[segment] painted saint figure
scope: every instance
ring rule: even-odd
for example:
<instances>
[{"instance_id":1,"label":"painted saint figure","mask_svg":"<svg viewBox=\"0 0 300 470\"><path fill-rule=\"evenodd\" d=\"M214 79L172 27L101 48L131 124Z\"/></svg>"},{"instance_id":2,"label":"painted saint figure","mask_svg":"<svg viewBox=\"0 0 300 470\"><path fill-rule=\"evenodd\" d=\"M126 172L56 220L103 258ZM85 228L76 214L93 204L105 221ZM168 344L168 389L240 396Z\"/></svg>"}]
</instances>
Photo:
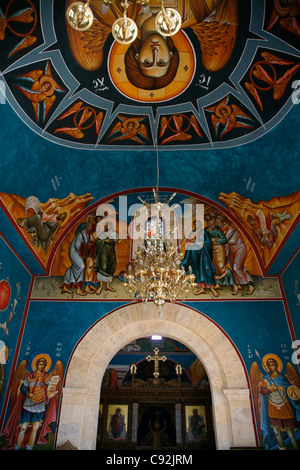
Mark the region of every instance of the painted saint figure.
<instances>
[{"instance_id":1,"label":"painted saint figure","mask_svg":"<svg viewBox=\"0 0 300 470\"><path fill-rule=\"evenodd\" d=\"M206 436L205 431L205 425L203 416L199 415L197 409L193 409L193 413L189 418L189 425L187 433L188 435L188 439L191 441L199 441L205 439Z\"/></svg>"},{"instance_id":2,"label":"painted saint figure","mask_svg":"<svg viewBox=\"0 0 300 470\"><path fill-rule=\"evenodd\" d=\"M19 364L14 375L13 380L11 394L11 411L7 422L3 431L2 435L7 441L6 448L10 450L14 449L18 450L25 447L28 450L32 450L36 444L43 444L47 443L47 436L51 431L51 423L55 422L61 385L62 385L63 369L61 361L57 361L52 372L48 373L51 361L47 355L42 354L33 361L34 369L31 373L27 371L27 364L25 360Z\"/></svg>"},{"instance_id":3,"label":"painted saint figure","mask_svg":"<svg viewBox=\"0 0 300 470\"><path fill-rule=\"evenodd\" d=\"M237 229L231 226L230 220L225 216L222 221L223 228L227 239L227 244L225 245L226 255L226 259L228 259L230 264L235 281L236 285L241 288L243 286L248 285L247 295L251 295L255 289L252 277L250 275L244 265L247 255L247 248L245 243L243 240L241 235ZM234 294L238 293L235 289Z\"/></svg>"},{"instance_id":4,"label":"painted saint figure","mask_svg":"<svg viewBox=\"0 0 300 470\"><path fill-rule=\"evenodd\" d=\"M93 214L89 214L85 223L84 226L80 225L76 232L69 249L69 257L71 265L66 271L64 275L63 283L61 287L61 293L67 293L71 294L73 288L76 288L76 293L82 296L87 295L87 293L83 288L83 283L85 279L85 275L86 265L85 258L87 258L86 249L85 247L91 243L91 235L93 234L94 226L94 218Z\"/></svg>"},{"instance_id":5,"label":"painted saint figure","mask_svg":"<svg viewBox=\"0 0 300 470\"><path fill-rule=\"evenodd\" d=\"M118 233L113 229L113 225L111 221L107 221L109 222L105 222L104 229L100 233L96 233L98 237L95 243L95 248L96 256L94 260L94 269L97 274L97 279L100 284L96 291L96 294L100 294L103 286L103 282L106 284L105 289L115 293L115 290L110 285L113 279L113 276L117 268L117 259L116 254L115 245L118 239Z\"/></svg>"},{"instance_id":6,"label":"painted saint figure","mask_svg":"<svg viewBox=\"0 0 300 470\"><path fill-rule=\"evenodd\" d=\"M212 242L213 252L213 262L216 269L215 277L216 283L216 289L221 289L221 285L234 285L234 279L231 270L226 266L225 246L227 242L227 239L224 233L216 223L217 215L218 214L212 213L205 215L206 226L205 230L208 234Z\"/></svg>"},{"instance_id":7,"label":"painted saint figure","mask_svg":"<svg viewBox=\"0 0 300 470\"><path fill-rule=\"evenodd\" d=\"M108 437L114 440L124 440L126 436L126 427L124 414L123 416L120 408L117 408L111 418L111 419L108 431Z\"/></svg>"},{"instance_id":8,"label":"painted saint figure","mask_svg":"<svg viewBox=\"0 0 300 470\"><path fill-rule=\"evenodd\" d=\"M210 288L214 297L218 297L219 294L215 288L216 286L215 277L216 269L213 263L213 248L211 239L207 232L203 229L200 221L195 220L193 223L193 231L188 236L186 242L186 252L181 264L188 274L189 266L191 266L193 273L196 277L194 281L198 284L199 288L195 293L195 295L206 294L206 288Z\"/></svg>"}]
</instances>

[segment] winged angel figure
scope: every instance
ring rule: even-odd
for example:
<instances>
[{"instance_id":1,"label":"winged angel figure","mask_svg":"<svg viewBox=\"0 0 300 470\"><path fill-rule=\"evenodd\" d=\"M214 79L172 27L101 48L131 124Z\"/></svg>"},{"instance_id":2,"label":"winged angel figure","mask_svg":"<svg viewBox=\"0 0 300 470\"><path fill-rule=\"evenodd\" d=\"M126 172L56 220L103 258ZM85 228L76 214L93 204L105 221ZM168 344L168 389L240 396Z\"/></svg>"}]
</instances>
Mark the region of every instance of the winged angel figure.
<instances>
[{"instance_id":1,"label":"winged angel figure","mask_svg":"<svg viewBox=\"0 0 300 470\"><path fill-rule=\"evenodd\" d=\"M139 34L137 38L128 48L124 58L126 73L128 79L133 85L143 89L158 89L167 86L175 77L179 63L179 53L170 37L165 37L158 33L155 27L156 14L161 10L160 1L150 0L148 11L144 10L141 2L135 1L130 2L127 16L133 19L139 27ZM181 15L182 21L182 29L191 28L200 42L202 54L202 63L207 70L213 72L220 70L226 65L230 58L235 44L238 25L238 11L237 0L191 0L187 2L183 0L177 0L175 7L173 2L165 0L165 7L174 6ZM91 71L99 70L103 61L103 49L114 22L123 15L122 0L114 0L109 9L105 8L105 0L91 0L89 4L93 12L94 20L92 27L85 31L79 32L66 24L67 32L71 50L74 58L79 65L86 70ZM73 1L74 0L66 0L66 10Z\"/></svg>"},{"instance_id":2,"label":"winged angel figure","mask_svg":"<svg viewBox=\"0 0 300 470\"><path fill-rule=\"evenodd\" d=\"M51 363L50 357L44 354L41 354L33 360L33 372L27 371L27 360L22 360L18 365L13 377L10 402L10 414L2 434L7 439L6 449L18 450L25 446L28 450L32 450L36 444L43 444L47 443L47 436L52 430L50 425L56 421L56 413L62 385L63 373L63 366L60 360L56 361L55 365L52 372L48 373Z\"/></svg>"},{"instance_id":3,"label":"winged angel figure","mask_svg":"<svg viewBox=\"0 0 300 470\"><path fill-rule=\"evenodd\" d=\"M282 363L279 357L273 354L268 354L261 360L266 373L262 373L257 362L253 362L250 369L250 377L259 431L260 436L264 444L266 450L279 449L285 449L287 444L291 443L294 448L298 450L297 440L300 436L300 378L295 368L292 363L287 362L285 375L282 372Z\"/></svg>"}]
</instances>

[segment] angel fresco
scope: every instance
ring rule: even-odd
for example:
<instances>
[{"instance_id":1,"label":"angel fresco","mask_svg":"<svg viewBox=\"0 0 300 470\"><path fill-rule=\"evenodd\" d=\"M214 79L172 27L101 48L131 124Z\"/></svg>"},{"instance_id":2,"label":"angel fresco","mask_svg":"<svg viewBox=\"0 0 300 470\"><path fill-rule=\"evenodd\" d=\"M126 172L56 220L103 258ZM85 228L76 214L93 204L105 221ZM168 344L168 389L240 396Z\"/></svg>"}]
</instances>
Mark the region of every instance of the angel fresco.
<instances>
[{"instance_id":1,"label":"angel fresco","mask_svg":"<svg viewBox=\"0 0 300 470\"><path fill-rule=\"evenodd\" d=\"M247 218L247 222L251 227L255 233L260 243L262 248L267 247L271 249L275 243L278 235L278 231L277 226L285 220L290 220L292 215L285 211L281 213L273 211L269 211L266 218L262 211L257 211L256 215L248 214Z\"/></svg>"},{"instance_id":2,"label":"angel fresco","mask_svg":"<svg viewBox=\"0 0 300 470\"><path fill-rule=\"evenodd\" d=\"M89 106L85 106L82 101L77 102L68 110L59 117L58 120L61 120L70 116L73 116L73 127L66 126L55 129L54 134L59 133L67 134L76 139L82 139L85 135L85 131L95 125L95 130L97 135L99 135L103 119L103 112L101 111L97 114L94 108Z\"/></svg>"},{"instance_id":3,"label":"angel fresco","mask_svg":"<svg viewBox=\"0 0 300 470\"><path fill-rule=\"evenodd\" d=\"M244 112L240 107L235 104L229 104L229 96L227 96L219 103L211 107L205 108L211 115L211 122L213 126L214 132L216 137L222 139L229 133L234 129L238 128L249 129L254 130L253 119Z\"/></svg>"},{"instance_id":4,"label":"angel fresco","mask_svg":"<svg viewBox=\"0 0 300 470\"><path fill-rule=\"evenodd\" d=\"M15 3L14 0L9 2L8 6L6 7L4 12L0 7L0 40L4 40L6 35L6 28L11 33L19 38L22 38L14 48L10 52L9 57L11 57L18 52L31 46L37 41L37 37L32 35L36 27L38 14L34 5L30 0L24 1L24 8L13 12L13 8ZM20 25L24 26L22 33L15 25Z\"/></svg>"},{"instance_id":5,"label":"angel fresco","mask_svg":"<svg viewBox=\"0 0 300 470\"><path fill-rule=\"evenodd\" d=\"M52 74L49 60L46 65L45 70L37 69L30 72L19 75L16 78L18 82L14 87L22 92L31 102L34 110L35 118L37 123L45 123L48 114L53 105L56 100L56 93L62 93L67 91L57 83Z\"/></svg>"},{"instance_id":6,"label":"angel fresco","mask_svg":"<svg viewBox=\"0 0 300 470\"><path fill-rule=\"evenodd\" d=\"M63 199L51 198L44 203L40 202L36 196L31 195L25 199L18 195L12 194L0 193L0 198L10 215L24 234L27 241L30 242L42 262L45 263L49 257L54 244L56 242L65 226L79 214L93 198L89 193L79 196L71 193ZM61 180L56 176L50 181L55 185L59 186Z\"/></svg>"},{"instance_id":7,"label":"angel fresco","mask_svg":"<svg viewBox=\"0 0 300 470\"><path fill-rule=\"evenodd\" d=\"M39 354L33 359L32 364L33 372L27 371L27 360L22 360L18 365L13 377L11 392L11 405L9 417L3 431L2 435L6 440L6 450L18 450L22 448L29 450L33 450L36 444L47 444L47 435L52 432L51 426L56 420L56 414L62 385L63 373L63 367L62 363L59 359L55 364L52 372L48 372L51 365L51 358L46 354Z\"/></svg>"},{"instance_id":8,"label":"angel fresco","mask_svg":"<svg viewBox=\"0 0 300 470\"><path fill-rule=\"evenodd\" d=\"M250 69L249 76L249 81L245 81L245 87L251 94L253 96L261 111L263 111L263 104L261 100L261 94L270 90L273 90L273 100L280 100L284 94L292 78L298 71L300 67L300 64L290 60L275 55L266 50L261 53L262 60L258 60L254 62ZM282 66L284 68L284 72L280 71ZM278 78L278 71L282 74Z\"/></svg>"},{"instance_id":9,"label":"angel fresco","mask_svg":"<svg viewBox=\"0 0 300 470\"><path fill-rule=\"evenodd\" d=\"M179 53L170 37L165 37L158 33L155 27L156 14L161 10L160 1L151 0L149 12L144 12L140 2L132 2L129 7L127 15L135 21L140 31L140 36L129 47L125 55L125 67L128 80L135 86L146 90L164 88L175 78L179 63ZM174 3L166 1L164 5L174 7L182 16L182 29L191 28L200 42L202 54L202 63L207 70L214 72L223 68L230 59L236 40L238 24L238 9L237 0L209 0L205 2L198 0L189 1L190 8L185 8L185 0L178 0ZM74 59L84 69L90 71L98 70L102 66L104 46L111 32L111 28L116 19L124 15L120 0L115 0L109 9L106 9L104 0L92 0L89 4L93 12L94 20L92 27L80 33L66 24L67 32L70 46ZM66 0L66 10L73 1Z\"/></svg>"},{"instance_id":10,"label":"angel fresco","mask_svg":"<svg viewBox=\"0 0 300 470\"><path fill-rule=\"evenodd\" d=\"M126 117L120 115L119 117L121 121L117 122L107 137L109 143L114 143L112 142L127 140L127 139L132 140L138 143L144 144L145 140L150 142L148 134L146 125L142 121L146 119L146 116L136 117Z\"/></svg>"},{"instance_id":11,"label":"angel fresco","mask_svg":"<svg viewBox=\"0 0 300 470\"><path fill-rule=\"evenodd\" d=\"M300 29L297 17L298 18L300 14L300 0L273 0L273 6L271 16L267 24L266 29L267 31L271 31L276 23L280 23L281 27L290 32L297 37L300 37Z\"/></svg>"},{"instance_id":12,"label":"angel fresco","mask_svg":"<svg viewBox=\"0 0 300 470\"><path fill-rule=\"evenodd\" d=\"M278 449L285 449L287 444L291 443L294 449L298 450L297 440L300 436L300 378L294 366L289 361L286 366L286 374L282 373L283 365L279 357L274 354L268 354L262 358L262 364L266 372L265 374L261 372L257 362L253 362L250 369L250 378L253 394L257 420L260 435L266 450Z\"/></svg>"},{"instance_id":13,"label":"angel fresco","mask_svg":"<svg viewBox=\"0 0 300 470\"><path fill-rule=\"evenodd\" d=\"M251 237L256 246L262 260L266 267L269 264L287 235L299 212L300 204L300 190L289 195L278 197L274 197L267 201L260 201L256 203L248 198L245 198L234 192L228 194L220 193L219 199L240 222Z\"/></svg>"},{"instance_id":14,"label":"angel fresco","mask_svg":"<svg viewBox=\"0 0 300 470\"><path fill-rule=\"evenodd\" d=\"M198 136L202 137L202 136L196 117L192 114L190 118L183 114L175 114L168 118L164 115L161 120L160 133L160 138L164 135L167 129L174 133L162 141L162 145L174 141L184 141L192 139L192 135L190 133L186 133L192 128L194 129ZM187 121L185 125L183 125L185 119Z\"/></svg>"}]
</instances>

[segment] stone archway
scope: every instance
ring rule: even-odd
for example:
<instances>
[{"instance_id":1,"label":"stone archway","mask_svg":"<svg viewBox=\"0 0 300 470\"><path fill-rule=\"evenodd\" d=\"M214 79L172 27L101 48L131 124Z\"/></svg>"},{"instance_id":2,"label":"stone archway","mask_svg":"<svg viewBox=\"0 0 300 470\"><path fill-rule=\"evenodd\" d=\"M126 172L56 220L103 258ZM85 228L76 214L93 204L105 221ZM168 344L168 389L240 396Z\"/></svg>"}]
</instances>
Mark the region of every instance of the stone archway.
<instances>
[{"instance_id":1,"label":"stone archway","mask_svg":"<svg viewBox=\"0 0 300 470\"><path fill-rule=\"evenodd\" d=\"M122 307L105 316L86 333L77 346L70 361L64 386L57 439L57 447L68 440L80 450L92 450L96 448L97 424L101 385L104 373L112 357L124 346L135 339L156 334L177 340L187 345L195 353L206 368L211 388L216 447L219 451L233 447L257 445L248 381L241 359L231 342L221 329L209 319L197 311L180 304L166 304L160 313L153 303L134 303Z\"/></svg>"}]
</instances>

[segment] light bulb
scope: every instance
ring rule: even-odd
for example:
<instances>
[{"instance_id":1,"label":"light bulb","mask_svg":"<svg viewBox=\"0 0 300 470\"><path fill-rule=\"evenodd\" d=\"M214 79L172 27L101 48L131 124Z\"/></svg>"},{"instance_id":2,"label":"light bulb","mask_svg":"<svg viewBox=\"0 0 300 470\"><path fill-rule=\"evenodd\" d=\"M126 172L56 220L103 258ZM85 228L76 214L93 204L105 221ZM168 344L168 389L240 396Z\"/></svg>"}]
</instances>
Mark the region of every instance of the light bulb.
<instances>
[{"instance_id":1,"label":"light bulb","mask_svg":"<svg viewBox=\"0 0 300 470\"><path fill-rule=\"evenodd\" d=\"M82 2L75 2L69 6L66 13L66 17L68 22L71 27L79 31L84 31L88 29L92 26L94 18L93 13L90 7L86 4Z\"/></svg>"}]
</instances>

